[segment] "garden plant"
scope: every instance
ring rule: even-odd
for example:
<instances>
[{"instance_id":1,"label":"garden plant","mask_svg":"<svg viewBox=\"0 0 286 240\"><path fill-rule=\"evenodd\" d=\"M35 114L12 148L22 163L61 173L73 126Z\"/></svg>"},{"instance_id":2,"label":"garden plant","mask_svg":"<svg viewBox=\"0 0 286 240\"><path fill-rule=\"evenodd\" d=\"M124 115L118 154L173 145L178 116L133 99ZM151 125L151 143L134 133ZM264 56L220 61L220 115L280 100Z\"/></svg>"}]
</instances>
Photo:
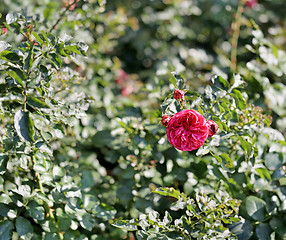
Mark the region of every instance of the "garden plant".
<instances>
[{"instance_id":1,"label":"garden plant","mask_svg":"<svg viewBox=\"0 0 286 240\"><path fill-rule=\"evenodd\" d=\"M197 239L282 240L286 238L286 103L286 40L284 0L224 0L218 1L196 0L43 0L4 0L0 7L0 240L58 239L63 240L116 239Z\"/></svg>"}]
</instances>

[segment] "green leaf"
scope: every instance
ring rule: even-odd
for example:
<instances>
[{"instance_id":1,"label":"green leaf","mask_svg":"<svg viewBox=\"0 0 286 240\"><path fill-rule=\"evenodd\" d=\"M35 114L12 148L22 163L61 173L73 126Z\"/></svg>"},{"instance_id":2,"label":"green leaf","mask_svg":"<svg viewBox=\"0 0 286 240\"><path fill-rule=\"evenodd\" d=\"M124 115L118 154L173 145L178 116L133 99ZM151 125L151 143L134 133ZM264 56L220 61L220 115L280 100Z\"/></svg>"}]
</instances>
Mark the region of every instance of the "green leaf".
<instances>
[{"instance_id":1,"label":"green leaf","mask_svg":"<svg viewBox=\"0 0 286 240\"><path fill-rule=\"evenodd\" d=\"M31 187L28 185L21 185L19 186L18 187L18 194L22 196L24 197L22 198L26 198L26 199L31 197Z\"/></svg>"},{"instance_id":2,"label":"green leaf","mask_svg":"<svg viewBox=\"0 0 286 240\"><path fill-rule=\"evenodd\" d=\"M22 80L26 80L26 76L24 72L19 69L15 68L9 68L9 71L8 69L7 74L16 80L16 82L17 82L24 87L24 84Z\"/></svg>"},{"instance_id":3,"label":"green leaf","mask_svg":"<svg viewBox=\"0 0 286 240\"><path fill-rule=\"evenodd\" d=\"M242 221L231 224L230 228L231 232L237 236L238 240L246 240L250 239L250 238L253 234L253 227L250 221L248 220L245 221L244 218Z\"/></svg>"},{"instance_id":4,"label":"green leaf","mask_svg":"<svg viewBox=\"0 0 286 240\"><path fill-rule=\"evenodd\" d=\"M8 13L6 16L6 23L9 24L16 22L21 15L18 13L12 12L14 13Z\"/></svg>"},{"instance_id":5,"label":"green leaf","mask_svg":"<svg viewBox=\"0 0 286 240\"><path fill-rule=\"evenodd\" d=\"M164 196L168 196L173 197L177 199L179 199L180 192L171 187L172 188L163 187L159 188L158 188L152 192L157 193Z\"/></svg>"},{"instance_id":6,"label":"green leaf","mask_svg":"<svg viewBox=\"0 0 286 240\"><path fill-rule=\"evenodd\" d=\"M41 75L47 83L48 82L51 80L51 73L50 75L49 71L46 66L43 65L39 65L39 69L41 73Z\"/></svg>"},{"instance_id":7,"label":"green leaf","mask_svg":"<svg viewBox=\"0 0 286 240\"><path fill-rule=\"evenodd\" d=\"M7 240L11 239L12 235L13 225L10 221L6 220L0 222L0 240Z\"/></svg>"},{"instance_id":8,"label":"green leaf","mask_svg":"<svg viewBox=\"0 0 286 240\"><path fill-rule=\"evenodd\" d=\"M103 220L107 220L111 219L115 216L116 212L117 211L113 208L103 203L100 203L102 204L96 206L92 211L97 217L103 219Z\"/></svg>"},{"instance_id":9,"label":"green leaf","mask_svg":"<svg viewBox=\"0 0 286 240\"><path fill-rule=\"evenodd\" d=\"M34 56L33 46L32 48L29 52L27 57L26 58L24 62L25 63L24 65L24 69L25 71L29 71L31 68L33 64L33 54Z\"/></svg>"},{"instance_id":10,"label":"green leaf","mask_svg":"<svg viewBox=\"0 0 286 240\"><path fill-rule=\"evenodd\" d=\"M32 96L28 96L27 98L27 102L31 107L38 108L49 108L49 106L45 103L43 99L37 98Z\"/></svg>"},{"instance_id":11,"label":"green leaf","mask_svg":"<svg viewBox=\"0 0 286 240\"><path fill-rule=\"evenodd\" d=\"M225 170L232 173L233 172L235 171L235 167L232 160L226 153L223 153L219 156L214 156L221 164L224 170Z\"/></svg>"},{"instance_id":12,"label":"green leaf","mask_svg":"<svg viewBox=\"0 0 286 240\"><path fill-rule=\"evenodd\" d=\"M246 199L246 210L248 215L254 219L259 221L263 221L265 218L265 208L266 204L264 200L261 199L254 196L248 196Z\"/></svg>"},{"instance_id":13,"label":"green leaf","mask_svg":"<svg viewBox=\"0 0 286 240\"><path fill-rule=\"evenodd\" d=\"M65 231L69 229L72 223L72 221L70 217L68 216L60 216L56 218L58 219L58 225L61 230Z\"/></svg>"},{"instance_id":14,"label":"green leaf","mask_svg":"<svg viewBox=\"0 0 286 240\"><path fill-rule=\"evenodd\" d=\"M271 234L271 230L269 224L265 223L261 223L257 226L256 227L256 234L259 240L269 240L271 239L270 234Z\"/></svg>"},{"instance_id":15,"label":"green leaf","mask_svg":"<svg viewBox=\"0 0 286 240\"><path fill-rule=\"evenodd\" d=\"M236 89L235 90L234 88L233 93L230 94L235 100L237 106L240 110L244 110L246 107L246 102L242 95L240 91Z\"/></svg>"},{"instance_id":16,"label":"green leaf","mask_svg":"<svg viewBox=\"0 0 286 240\"><path fill-rule=\"evenodd\" d=\"M15 52L7 50L3 50L0 54L0 58L6 61L17 62L19 62L21 59L21 57Z\"/></svg>"},{"instance_id":17,"label":"green leaf","mask_svg":"<svg viewBox=\"0 0 286 240\"><path fill-rule=\"evenodd\" d=\"M170 98L166 98L165 100L161 105L161 110L164 115L166 111L169 107L174 101L174 99Z\"/></svg>"},{"instance_id":18,"label":"green leaf","mask_svg":"<svg viewBox=\"0 0 286 240\"><path fill-rule=\"evenodd\" d=\"M10 158L6 155L2 155L1 153L0 158L0 175L4 174L6 172L7 168L7 163L9 159Z\"/></svg>"},{"instance_id":19,"label":"green leaf","mask_svg":"<svg viewBox=\"0 0 286 240\"><path fill-rule=\"evenodd\" d=\"M136 231L138 230L137 223L133 220L119 220L112 224L112 225L118 228L119 228L129 231Z\"/></svg>"},{"instance_id":20,"label":"green leaf","mask_svg":"<svg viewBox=\"0 0 286 240\"><path fill-rule=\"evenodd\" d=\"M20 216L16 219L16 229L19 236L26 240L31 239L33 236L33 227L29 220Z\"/></svg>"},{"instance_id":21,"label":"green leaf","mask_svg":"<svg viewBox=\"0 0 286 240\"><path fill-rule=\"evenodd\" d=\"M69 45L65 47L64 50L66 54L70 55L74 53L79 55L83 55L82 54L79 47L75 45Z\"/></svg>"},{"instance_id":22,"label":"green leaf","mask_svg":"<svg viewBox=\"0 0 286 240\"><path fill-rule=\"evenodd\" d=\"M274 170L278 169L282 166L283 162L279 154L277 153L267 153L265 156L265 163L266 167L270 170Z\"/></svg>"},{"instance_id":23,"label":"green leaf","mask_svg":"<svg viewBox=\"0 0 286 240\"><path fill-rule=\"evenodd\" d=\"M47 47L47 42L46 44L43 40L36 32L32 31L31 33L35 38L38 42L38 43L45 44Z\"/></svg>"},{"instance_id":24,"label":"green leaf","mask_svg":"<svg viewBox=\"0 0 286 240\"><path fill-rule=\"evenodd\" d=\"M56 43L56 38L52 33L48 32L46 34L48 39L52 46L53 44L53 47Z\"/></svg>"},{"instance_id":25,"label":"green leaf","mask_svg":"<svg viewBox=\"0 0 286 240\"><path fill-rule=\"evenodd\" d=\"M82 201L83 199L83 204L84 208L88 211L90 211L96 206L100 204L100 203L98 199L95 195L89 194L83 194Z\"/></svg>"},{"instance_id":26,"label":"green leaf","mask_svg":"<svg viewBox=\"0 0 286 240\"><path fill-rule=\"evenodd\" d=\"M12 46L10 44L4 41L0 41L0 54L4 49L5 51L8 47Z\"/></svg>"},{"instance_id":27,"label":"green leaf","mask_svg":"<svg viewBox=\"0 0 286 240\"><path fill-rule=\"evenodd\" d=\"M81 173L83 174L81 180L81 187L82 189L89 188L93 187L95 184L94 177L92 173L93 172L89 170L85 170Z\"/></svg>"},{"instance_id":28,"label":"green leaf","mask_svg":"<svg viewBox=\"0 0 286 240\"><path fill-rule=\"evenodd\" d=\"M277 238L278 239L283 239L286 235L286 221L285 214L281 215L283 216L273 216L270 221L270 225L273 230L274 228Z\"/></svg>"},{"instance_id":29,"label":"green leaf","mask_svg":"<svg viewBox=\"0 0 286 240\"><path fill-rule=\"evenodd\" d=\"M272 117L270 116L266 116L264 120L263 121L263 122L267 127L271 127L270 126L272 122Z\"/></svg>"},{"instance_id":30,"label":"green leaf","mask_svg":"<svg viewBox=\"0 0 286 240\"><path fill-rule=\"evenodd\" d=\"M269 172L266 168L257 168L255 169L256 171L259 175L259 176L265 180L269 181L271 180L271 176Z\"/></svg>"},{"instance_id":31,"label":"green leaf","mask_svg":"<svg viewBox=\"0 0 286 240\"><path fill-rule=\"evenodd\" d=\"M0 203L0 215L4 217L8 217L8 212L9 214L10 208L8 207L9 206L3 203Z\"/></svg>"},{"instance_id":32,"label":"green leaf","mask_svg":"<svg viewBox=\"0 0 286 240\"><path fill-rule=\"evenodd\" d=\"M14 121L14 125L17 133L19 137L30 142L35 142L34 137L34 125L32 120L29 114L29 112L25 112L21 110L18 110L15 115Z\"/></svg>"},{"instance_id":33,"label":"green leaf","mask_svg":"<svg viewBox=\"0 0 286 240\"><path fill-rule=\"evenodd\" d=\"M157 211L151 210L148 215L150 220L154 222L157 222L159 219L159 213Z\"/></svg>"},{"instance_id":34,"label":"green leaf","mask_svg":"<svg viewBox=\"0 0 286 240\"><path fill-rule=\"evenodd\" d=\"M48 56L49 60L52 62L56 69L60 69L62 65L62 61L58 54L54 53L49 53Z\"/></svg>"},{"instance_id":35,"label":"green leaf","mask_svg":"<svg viewBox=\"0 0 286 240\"><path fill-rule=\"evenodd\" d=\"M232 87L232 88L236 88L240 86L244 83L245 83L242 79L240 75L238 74L236 74L233 79L234 79L234 83Z\"/></svg>"},{"instance_id":36,"label":"green leaf","mask_svg":"<svg viewBox=\"0 0 286 240\"><path fill-rule=\"evenodd\" d=\"M35 219L38 220L44 220L45 216L45 212L44 207L40 205L36 202L33 200L31 201L30 201L26 208L27 208L28 211L30 216Z\"/></svg>"},{"instance_id":37,"label":"green leaf","mask_svg":"<svg viewBox=\"0 0 286 240\"><path fill-rule=\"evenodd\" d=\"M56 233L49 233L49 232L45 234L45 236L44 240L61 240L61 237Z\"/></svg>"},{"instance_id":38,"label":"green leaf","mask_svg":"<svg viewBox=\"0 0 286 240\"><path fill-rule=\"evenodd\" d=\"M177 87L177 82L175 78L171 77L170 80L170 81L173 85L176 89Z\"/></svg>"},{"instance_id":39,"label":"green leaf","mask_svg":"<svg viewBox=\"0 0 286 240\"><path fill-rule=\"evenodd\" d=\"M58 43L57 45L56 43L55 49L56 47L56 52L62 56L65 57L69 57L70 59L70 56L66 54L66 52L64 50L64 44L62 43Z\"/></svg>"},{"instance_id":40,"label":"green leaf","mask_svg":"<svg viewBox=\"0 0 286 240\"><path fill-rule=\"evenodd\" d=\"M44 33L43 29L39 35L40 37L46 44L47 46L48 44L52 45L50 41L49 40L49 39L45 32Z\"/></svg>"},{"instance_id":41,"label":"green leaf","mask_svg":"<svg viewBox=\"0 0 286 240\"><path fill-rule=\"evenodd\" d=\"M241 146L246 154L247 154L249 157L252 151L252 144L246 140L245 140L240 136L238 137L240 142Z\"/></svg>"},{"instance_id":42,"label":"green leaf","mask_svg":"<svg viewBox=\"0 0 286 240\"><path fill-rule=\"evenodd\" d=\"M179 73L173 72L170 73L175 77L175 78L177 82L176 85L178 89L183 89L185 81L184 80Z\"/></svg>"},{"instance_id":43,"label":"green leaf","mask_svg":"<svg viewBox=\"0 0 286 240\"><path fill-rule=\"evenodd\" d=\"M148 234L143 230L140 230L136 232L136 236L138 240L146 240L148 238Z\"/></svg>"},{"instance_id":44,"label":"green leaf","mask_svg":"<svg viewBox=\"0 0 286 240\"><path fill-rule=\"evenodd\" d=\"M211 79L212 82L215 86L216 87L222 90L228 90L230 86L229 87L229 82L220 76L216 76Z\"/></svg>"},{"instance_id":45,"label":"green leaf","mask_svg":"<svg viewBox=\"0 0 286 240\"><path fill-rule=\"evenodd\" d=\"M196 155L196 156L200 156L200 157L209 153L210 150L208 146L203 146L205 147L201 147L197 150Z\"/></svg>"},{"instance_id":46,"label":"green leaf","mask_svg":"<svg viewBox=\"0 0 286 240\"><path fill-rule=\"evenodd\" d=\"M89 231L90 231L94 228L96 224L96 220L95 219L91 214L87 213L85 213L82 217L82 219L80 221L81 226Z\"/></svg>"}]
</instances>

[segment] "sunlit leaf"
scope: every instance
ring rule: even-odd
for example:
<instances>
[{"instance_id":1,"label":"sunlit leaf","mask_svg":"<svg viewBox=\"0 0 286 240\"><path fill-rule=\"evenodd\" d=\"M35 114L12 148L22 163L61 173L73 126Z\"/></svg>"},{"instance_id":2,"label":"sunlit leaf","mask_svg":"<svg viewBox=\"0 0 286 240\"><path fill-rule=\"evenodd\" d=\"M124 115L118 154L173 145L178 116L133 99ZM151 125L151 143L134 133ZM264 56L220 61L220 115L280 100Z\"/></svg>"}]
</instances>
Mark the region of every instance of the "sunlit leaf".
<instances>
[{"instance_id":1,"label":"sunlit leaf","mask_svg":"<svg viewBox=\"0 0 286 240\"><path fill-rule=\"evenodd\" d=\"M169 196L173 197L177 199L179 199L180 192L176 190L174 188L160 187L162 188L158 188L152 192L157 193L164 196Z\"/></svg>"},{"instance_id":2,"label":"sunlit leaf","mask_svg":"<svg viewBox=\"0 0 286 240\"><path fill-rule=\"evenodd\" d=\"M27 103L31 106L35 108L49 108L49 106L45 103L43 99L40 99L32 96L28 96L27 99Z\"/></svg>"},{"instance_id":3,"label":"sunlit leaf","mask_svg":"<svg viewBox=\"0 0 286 240\"><path fill-rule=\"evenodd\" d=\"M7 50L3 50L0 54L0 58L7 61L15 62L19 62L21 60L21 56L20 56L15 52Z\"/></svg>"},{"instance_id":4,"label":"sunlit leaf","mask_svg":"<svg viewBox=\"0 0 286 240\"><path fill-rule=\"evenodd\" d=\"M58 54L54 53L49 53L48 56L49 59L53 64L56 69L60 69L62 65L62 61Z\"/></svg>"},{"instance_id":5,"label":"sunlit leaf","mask_svg":"<svg viewBox=\"0 0 286 240\"><path fill-rule=\"evenodd\" d=\"M129 231L134 231L138 230L137 223L135 223L135 222L131 220L132 221L124 220L119 220L114 223L112 225L119 228Z\"/></svg>"},{"instance_id":6,"label":"sunlit leaf","mask_svg":"<svg viewBox=\"0 0 286 240\"><path fill-rule=\"evenodd\" d=\"M14 125L17 133L21 138L30 142L35 142L34 137L34 125L29 113L21 110L20 110L16 112L14 120Z\"/></svg>"},{"instance_id":7,"label":"sunlit leaf","mask_svg":"<svg viewBox=\"0 0 286 240\"><path fill-rule=\"evenodd\" d=\"M254 196L248 196L246 199L246 208L247 214L251 217L256 220L262 221L264 220L266 216L264 215L266 214L265 209L266 204L264 200L261 199Z\"/></svg>"}]
</instances>

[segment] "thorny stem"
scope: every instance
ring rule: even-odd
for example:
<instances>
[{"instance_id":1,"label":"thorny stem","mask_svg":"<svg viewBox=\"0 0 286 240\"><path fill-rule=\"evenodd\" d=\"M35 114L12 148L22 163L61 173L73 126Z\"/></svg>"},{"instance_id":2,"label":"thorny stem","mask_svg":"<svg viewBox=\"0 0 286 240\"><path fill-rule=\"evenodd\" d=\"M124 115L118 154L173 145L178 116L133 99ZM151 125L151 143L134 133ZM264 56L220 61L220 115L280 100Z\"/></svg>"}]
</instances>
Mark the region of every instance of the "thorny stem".
<instances>
[{"instance_id":1,"label":"thorny stem","mask_svg":"<svg viewBox=\"0 0 286 240\"><path fill-rule=\"evenodd\" d=\"M46 211L48 216L52 222L56 222L56 220L54 215L51 209L45 201L44 203L44 207ZM35 176L41 193L45 195L45 194L42 183L40 177L40 175L36 172L35 171ZM64 239L63 234L63 233L58 230L57 233L61 240L62 240ZM33 163L35 163L35 158L33 155L32 158Z\"/></svg>"},{"instance_id":2,"label":"thorny stem","mask_svg":"<svg viewBox=\"0 0 286 240\"><path fill-rule=\"evenodd\" d=\"M61 13L59 17L55 23L50 29L49 31L50 33L53 29L57 28L56 27L63 18L65 16L66 12L70 10L70 7L78 2L79 1L75 0L73 2L66 6L65 10Z\"/></svg>"},{"instance_id":3,"label":"thorny stem","mask_svg":"<svg viewBox=\"0 0 286 240\"><path fill-rule=\"evenodd\" d=\"M238 8L235 14L234 15L234 19L231 26L232 34L231 41L230 39L231 45L231 67L230 65L231 70L233 73L236 72L237 68L237 52L238 40L240 32L241 21L241 17L244 10L244 7L243 7L246 1L247 0L240 0L239 3Z\"/></svg>"}]
</instances>

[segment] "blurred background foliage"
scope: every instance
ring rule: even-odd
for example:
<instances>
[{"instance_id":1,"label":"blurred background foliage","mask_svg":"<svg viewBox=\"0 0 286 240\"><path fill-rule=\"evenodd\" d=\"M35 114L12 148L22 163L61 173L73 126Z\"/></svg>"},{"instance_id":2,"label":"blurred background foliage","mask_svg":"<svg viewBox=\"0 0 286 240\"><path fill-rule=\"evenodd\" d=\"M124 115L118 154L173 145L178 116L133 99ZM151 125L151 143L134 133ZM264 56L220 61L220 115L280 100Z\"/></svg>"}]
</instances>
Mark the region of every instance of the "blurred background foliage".
<instances>
[{"instance_id":1,"label":"blurred background foliage","mask_svg":"<svg viewBox=\"0 0 286 240\"><path fill-rule=\"evenodd\" d=\"M232 227L240 239L282 239L286 235L285 216L285 176L286 90L285 83L286 55L285 0L265 0L253 1L219 0L215 1L199 0L109 0L105 1L89 0L72 1L68 0L2 0L0 7L2 27L8 13L19 12L35 19L31 30L36 32L47 31L66 40L71 36L73 42L82 42L88 45L87 57L79 56L63 59L61 70L56 70L51 83L57 94L58 100L63 99L63 104L70 103L68 117L51 131L53 138L49 141L52 151L51 166L46 168L52 175L44 184L47 196L57 207L55 215L63 231L65 239L134 239L135 235L112 226L113 219L123 219L138 218L140 214L156 210L162 217L172 201L151 192L159 186L173 187L194 198L197 192L213 194L219 189L242 201L240 213L244 220ZM243 89L248 102L261 107L264 114L271 115L273 119L271 127L266 128L263 133L256 133L254 142L259 148L259 166L249 160L241 164L241 153L231 155L237 167L234 173L225 171L212 155L197 156L195 152L178 152L168 143L165 134L165 128L159 124L161 116L160 105L170 92L171 71L180 72L186 80L186 89L203 94L213 75L219 75L233 84L233 73L239 73L246 83ZM14 47L25 41L22 35L9 33L0 36L0 41L8 42ZM11 122L6 114L1 117L1 126L8 126ZM18 216L37 222L30 211L29 216L19 211ZM53 231L46 226L46 239L54 239ZM17 164L2 175L1 181L16 168L22 170ZM14 219L3 210L0 214L2 219ZM84 216L76 216L75 211L86 211ZM41 235L41 228L34 230L35 237ZM11 230L16 240L18 233L16 227ZM259 213L250 212L254 205ZM232 146L238 146L233 141L229 141ZM9 203L10 208L20 208ZM27 234L22 239L32 239ZM18 182L16 175L11 182ZM30 208L39 207L36 203ZM1 227L7 227L3 221ZM257 109L257 116L262 113ZM57 185L49 184L50 180ZM180 213L172 212L173 216Z\"/></svg>"}]
</instances>

